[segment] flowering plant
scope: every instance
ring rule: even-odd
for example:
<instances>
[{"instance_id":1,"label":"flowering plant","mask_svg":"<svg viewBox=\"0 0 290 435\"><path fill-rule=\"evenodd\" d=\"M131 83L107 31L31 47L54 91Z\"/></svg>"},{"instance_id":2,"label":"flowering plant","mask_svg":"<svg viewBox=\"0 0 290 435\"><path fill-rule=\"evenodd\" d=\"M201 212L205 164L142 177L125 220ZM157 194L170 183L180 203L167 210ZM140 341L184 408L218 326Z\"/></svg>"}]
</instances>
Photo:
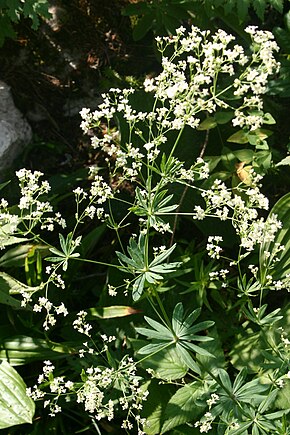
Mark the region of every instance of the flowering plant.
<instances>
[{"instance_id":1,"label":"flowering plant","mask_svg":"<svg viewBox=\"0 0 290 435\"><path fill-rule=\"evenodd\" d=\"M38 316L38 327L44 329L44 340L36 342L34 350L42 346L47 351L43 371L26 393L36 401L41 400L51 416L62 415L74 401L84 408L88 423L98 433L110 433L119 422L123 433L160 434L214 433L232 435L286 434L290 405L285 392L289 387L289 342L284 317L287 311L287 304L272 311L267 308L277 290L284 295L289 291L289 216L285 211L289 202L289 194L281 199L267 216L269 201L261 191L263 176L268 167L261 158L261 152L271 156L266 139L271 133L262 126L276 121L262 109L269 75L278 74L279 64L274 57L278 49L271 33L252 27L245 29L252 41L248 51L236 43L235 38L220 29L215 34L192 27L188 33L182 26L173 37L156 38L162 58L162 70L158 76L145 79L143 89L110 89L96 111L81 110L84 133L90 134L93 147L107 167L91 166L89 175L90 185L73 189L76 207L73 219L69 219L68 235L59 234L59 248L45 243L41 231L51 231L56 223L65 228L66 223L58 213L46 216L54 210L41 196L49 192L49 184L39 181L41 174L23 170L18 172L22 196L15 214L2 199L2 247L30 240L47 248L33 259L41 277L43 260L50 263L45 270L46 278L29 287L18 282L17 290L10 284L10 294L22 294L21 306L34 318ZM84 287L78 284L81 263L101 271L98 308ZM234 149L223 151L226 158L217 158L210 153L217 140L209 137L210 130L227 125L231 134L227 139ZM110 261L106 255L96 258L88 246L100 237L105 224L114 235ZM97 221L101 225L87 234L81 230L87 223ZM191 149L186 161L181 159L184 143L190 141ZM204 131L207 137L200 147L191 144ZM68 291L83 298L79 303L62 294ZM189 243L187 230L197 243ZM277 264L280 268L280 277L274 275ZM244 144L246 148L236 150L236 144ZM70 327L70 341L64 340ZM8 353L8 360L13 361L13 352ZM228 231L233 243L227 244ZM143 327L145 319L151 328ZM88 280L85 269L82 279Z\"/></svg>"}]
</instances>

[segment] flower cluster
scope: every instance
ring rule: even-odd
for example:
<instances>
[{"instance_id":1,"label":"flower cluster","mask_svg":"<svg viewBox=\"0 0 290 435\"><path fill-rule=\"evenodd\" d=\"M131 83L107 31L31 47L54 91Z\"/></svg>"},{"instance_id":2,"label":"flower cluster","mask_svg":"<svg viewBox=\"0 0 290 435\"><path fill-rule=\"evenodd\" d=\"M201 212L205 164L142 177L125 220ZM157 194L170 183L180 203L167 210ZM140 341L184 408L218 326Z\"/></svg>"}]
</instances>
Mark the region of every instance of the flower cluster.
<instances>
[{"instance_id":1,"label":"flower cluster","mask_svg":"<svg viewBox=\"0 0 290 435\"><path fill-rule=\"evenodd\" d=\"M82 382L75 383L65 378L65 376L54 376L55 366L49 361L44 361L43 373L38 376L38 384L27 389L27 394L35 400L44 399L44 408L48 407L50 411L49 415L53 417L56 413L61 412L62 408L59 404L60 397L65 397L69 400L72 400L72 394L76 397L76 402L83 405L85 410L96 420L106 419L109 421L113 419L115 414L115 408L119 407L124 411L126 416L122 423L122 428L130 430L137 425L138 435L145 435L143 430L146 420L140 416L141 411L149 393L141 387L140 382L141 378L136 375L136 366L132 358L126 356L119 364L118 368L98 367L91 366L82 372ZM48 386L49 392L44 391L44 386ZM113 401L110 397L115 396L117 398Z\"/></svg>"},{"instance_id":2,"label":"flower cluster","mask_svg":"<svg viewBox=\"0 0 290 435\"><path fill-rule=\"evenodd\" d=\"M50 328L56 324L56 317L61 314L64 316L68 316L68 311L63 302L58 306L54 306L46 297L39 297L38 299L38 303L34 304L33 311L39 313L43 311L45 312L45 319L43 325L45 331L48 331Z\"/></svg>"},{"instance_id":3,"label":"flower cluster","mask_svg":"<svg viewBox=\"0 0 290 435\"><path fill-rule=\"evenodd\" d=\"M26 235L30 233L35 226L40 222L42 230L54 231L54 225L57 224L64 228L66 227L66 222L57 211L53 216L48 216L54 211L48 200L47 202L40 199L50 191L50 184L46 181L39 181L43 174L39 171L32 171L25 169L21 169L15 173L19 181L19 185L21 193L21 197L18 204L19 213L13 213L9 208L8 202L2 198L0 202L0 248L4 248L8 244L14 241L13 237L21 235Z\"/></svg>"},{"instance_id":4,"label":"flower cluster","mask_svg":"<svg viewBox=\"0 0 290 435\"><path fill-rule=\"evenodd\" d=\"M15 173L19 180L19 184L21 192L21 197L18 206L21 212L21 218L28 230L31 230L39 221L41 224L41 229L45 229L49 231L53 231L55 223L59 224L62 228L66 228L66 224L60 213L56 213L54 217L47 217L46 214L53 212L53 208L48 201L42 201L41 197L50 191L50 184L46 181L40 181L40 179L43 175L43 173L39 171L32 171L25 169L21 169Z\"/></svg>"},{"instance_id":5,"label":"flower cluster","mask_svg":"<svg viewBox=\"0 0 290 435\"><path fill-rule=\"evenodd\" d=\"M239 187L236 188L238 194L234 193L220 179L216 179L210 189L204 190L201 194L205 201L206 205L205 210L200 206L195 206L193 216L194 219L202 220L207 216L217 217L221 220L231 219L233 226L241 240L241 246L248 251L252 251L257 244L274 241L275 234L281 228L281 224L276 215L271 214L265 222L263 217L259 219L258 209L268 210L268 200L259 190L257 186L247 188ZM206 248L211 252L210 247Z\"/></svg>"}]
</instances>

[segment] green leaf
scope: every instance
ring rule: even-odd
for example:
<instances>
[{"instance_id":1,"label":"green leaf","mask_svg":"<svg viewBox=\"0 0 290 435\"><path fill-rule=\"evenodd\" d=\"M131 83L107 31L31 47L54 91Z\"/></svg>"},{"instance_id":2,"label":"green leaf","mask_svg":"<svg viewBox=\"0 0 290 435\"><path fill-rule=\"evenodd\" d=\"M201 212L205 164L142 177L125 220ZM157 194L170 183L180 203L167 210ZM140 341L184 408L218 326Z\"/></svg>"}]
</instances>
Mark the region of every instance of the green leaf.
<instances>
[{"instance_id":1,"label":"green leaf","mask_svg":"<svg viewBox=\"0 0 290 435\"><path fill-rule=\"evenodd\" d=\"M215 119L218 124L225 124L227 123L233 118L234 114L233 112L217 112L215 115Z\"/></svg>"},{"instance_id":2,"label":"green leaf","mask_svg":"<svg viewBox=\"0 0 290 435\"><path fill-rule=\"evenodd\" d=\"M277 398L275 404L275 408L279 409L288 410L290 409L290 380L288 379L283 382L287 382L286 383L281 390L279 390Z\"/></svg>"},{"instance_id":3,"label":"green leaf","mask_svg":"<svg viewBox=\"0 0 290 435\"><path fill-rule=\"evenodd\" d=\"M155 14L151 12L150 12L138 20L137 24L134 28L132 34L134 41L138 41L144 37L152 27L155 19Z\"/></svg>"},{"instance_id":4,"label":"green leaf","mask_svg":"<svg viewBox=\"0 0 290 435\"><path fill-rule=\"evenodd\" d=\"M150 11L150 4L148 4L145 2L140 2L136 3L131 3L125 6L122 10L122 15L126 16L130 16L146 14Z\"/></svg>"},{"instance_id":5,"label":"green leaf","mask_svg":"<svg viewBox=\"0 0 290 435\"><path fill-rule=\"evenodd\" d=\"M264 21L264 14L266 9L267 3L267 1L265 0L252 0L253 2L253 6L255 11L257 15L260 19L262 21Z\"/></svg>"},{"instance_id":6,"label":"green leaf","mask_svg":"<svg viewBox=\"0 0 290 435\"><path fill-rule=\"evenodd\" d=\"M229 142L237 143L242 144L248 143L249 141L248 137L248 133L243 130L239 130L239 131L230 136L227 140Z\"/></svg>"},{"instance_id":7,"label":"green leaf","mask_svg":"<svg viewBox=\"0 0 290 435\"><path fill-rule=\"evenodd\" d=\"M263 122L264 124L268 124L271 125L276 124L276 122L272 115L269 113L265 113L263 117Z\"/></svg>"},{"instance_id":8,"label":"green leaf","mask_svg":"<svg viewBox=\"0 0 290 435\"><path fill-rule=\"evenodd\" d=\"M170 255L174 250L176 246L176 244L175 244L168 249L162 252L162 253L155 257L155 259L150 263L149 268L149 269L154 266L161 264L164 260L170 256Z\"/></svg>"},{"instance_id":9,"label":"green leaf","mask_svg":"<svg viewBox=\"0 0 290 435\"><path fill-rule=\"evenodd\" d=\"M32 292L38 291L41 287L30 287L23 284L9 275L4 272L0 272L0 304L8 305L16 309L21 309L22 307L20 301L9 295L12 294L20 294L23 292Z\"/></svg>"},{"instance_id":10,"label":"green leaf","mask_svg":"<svg viewBox=\"0 0 290 435\"><path fill-rule=\"evenodd\" d=\"M239 162L243 162L247 164L251 162L253 162L252 161L254 157L254 151L249 149L240 149L242 150L233 151L233 154L241 161Z\"/></svg>"},{"instance_id":11,"label":"green leaf","mask_svg":"<svg viewBox=\"0 0 290 435\"><path fill-rule=\"evenodd\" d=\"M152 380L145 384L145 388L149 393L150 399L144 402L141 416L146 419L144 430L147 435L160 435L162 421L161 421L167 403L171 396L170 391L173 387L170 385L161 385L156 379L152 379Z\"/></svg>"},{"instance_id":12,"label":"green leaf","mask_svg":"<svg viewBox=\"0 0 290 435\"><path fill-rule=\"evenodd\" d=\"M213 117L208 117L200 123L197 129L198 130L202 130L200 131L212 129L216 127L217 126L217 122L215 118Z\"/></svg>"},{"instance_id":13,"label":"green leaf","mask_svg":"<svg viewBox=\"0 0 290 435\"><path fill-rule=\"evenodd\" d=\"M290 164L290 156L288 156L286 157L276 164L276 167L281 166L289 166Z\"/></svg>"},{"instance_id":14,"label":"green leaf","mask_svg":"<svg viewBox=\"0 0 290 435\"><path fill-rule=\"evenodd\" d=\"M168 340L169 339L171 340L173 337L172 333L169 329L158 322L150 318L145 316L144 318L149 325L157 331L158 331L163 338L164 339Z\"/></svg>"},{"instance_id":15,"label":"green leaf","mask_svg":"<svg viewBox=\"0 0 290 435\"><path fill-rule=\"evenodd\" d=\"M249 7L250 5L250 0L238 0L237 3L237 7L238 17L240 22L244 22L247 16Z\"/></svg>"},{"instance_id":16,"label":"green leaf","mask_svg":"<svg viewBox=\"0 0 290 435\"><path fill-rule=\"evenodd\" d=\"M70 354L76 352L76 349L63 344L50 343L45 340L22 335L7 338L1 341L0 348L0 360L6 360L13 366L26 364L32 361L59 358L59 354Z\"/></svg>"},{"instance_id":17,"label":"green leaf","mask_svg":"<svg viewBox=\"0 0 290 435\"><path fill-rule=\"evenodd\" d=\"M277 231L272 242L265 242L261 244L259 253L260 273L260 279L262 284L266 278L266 275L272 270L273 279L283 279L290 271L290 193L287 193L274 205L270 212L268 219L273 215L277 215L278 219L282 222L282 228ZM278 254L280 260L276 262L273 257L267 258L265 252L273 252L276 243L281 244L284 248L281 253Z\"/></svg>"},{"instance_id":18,"label":"green leaf","mask_svg":"<svg viewBox=\"0 0 290 435\"><path fill-rule=\"evenodd\" d=\"M159 342L153 342L142 347L138 352L141 355L146 355L159 353L162 350L170 346L171 346L172 343L168 342L163 342L157 341Z\"/></svg>"},{"instance_id":19,"label":"green leaf","mask_svg":"<svg viewBox=\"0 0 290 435\"><path fill-rule=\"evenodd\" d=\"M177 341L176 348L176 349L180 358L183 363L187 365L187 367L191 369L193 371L199 374L201 374L201 370L199 366L193 359L188 351L178 342Z\"/></svg>"},{"instance_id":20,"label":"green leaf","mask_svg":"<svg viewBox=\"0 0 290 435\"><path fill-rule=\"evenodd\" d=\"M271 6L273 6L281 15L283 12L284 3L283 0L271 0Z\"/></svg>"},{"instance_id":21,"label":"green leaf","mask_svg":"<svg viewBox=\"0 0 290 435\"><path fill-rule=\"evenodd\" d=\"M209 352L211 356L205 356L198 354L196 356L197 361L199 362L202 369L205 375L207 375L207 369L214 372L221 368L225 367L226 361L225 363L225 358L223 349L221 341L216 327L211 328L211 337L215 339L201 344L201 346ZM215 358L212 357L213 354Z\"/></svg>"},{"instance_id":22,"label":"green leaf","mask_svg":"<svg viewBox=\"0 0 290 435\"><path fill-rule=\"evenodd\" d=\"M176 349L172 346L162 349L156 354L148 357L141 362L142 367L146 369L149 368L154 370L156 377L161 379L173 381L174 380L183 378L186 374L188 370L187 365L182 362L180 358ZM134 349L140 348L140 350L145 343L146 345L146 341L140 340L134 340L133 343ZM137 356L138 358L138 351Z\"/></svg>"},{"instance_id":23,"label":"green leaf","mask_svg":"<svg viewBox=\"0 0 290 435\"><path fill-rule=\"evenodd\" d=\"M0 267L21 267L25 265L25 260L31 251L35 250L40 251L42 255L46 255L48 251L48 247L46 245L42 245L22 244L24 245L17 246L8 250L0 259Z\"/></svg>"},{"instance_id":24,"label":"green leaf","mask_svg":"<svg viewBox=\"0 0 290 435\"><path fill-rule=\"evenodd\" d=\"M161 434L165 433L180 425L198 418L205 409L206 407L206 403L201 404L201 401L198 400L206 393L206 390L202 384L198 382L194 382L194 383L186 385L183 387L178 389L176 393L172 396L167 405L165 411L164 418L164 422L162 427Z\"/></svg>"},{"instance_id":25,"label":"green leaf","mask_svg":"<svg viewBox=\"0 0 290 435\"><path fill-rule=\"evenodd\" d=\"M145 274L143 274L139 276L135 281L132 288L132 297L134 301L137 301L141 296L142 295L145 283Z\"/></svg>"},{"instance_id":26,"label":"green leaf","mask_svg":"<svg viewBox=\"0 0 290 435\"><path fill-rule=\"evenodd\" d=\"M98 318L106 319L122 317L128 316L134 314L140 313L140 310L138 310L132 307L128 306L109 306L107 307L99 307L86 309L86 310L88 314L88 319L97 317Z\"/></svg>"},{"instance_id":27,"label":"green leaf","mask_svg":"<svg viewBox=\"0 0 290 435\"><path fill-rule=\"evenodd\" d=\"M10 20L8 17L4 15L4 16L0 14L0 48L2 47L4 42L5 38L9 37L10 38L15 39L16 37L17 36L15 31L14 30Z\"/></svg>"},{"instance_id":28,"label":"green leaf","mask_svg":"<svg viewBox=\"0 0 290 435\"><path fill-rule=\"evenodd\" d=\"M21 377L13 367L6 361L2 361L0 365L0 429L6 428L20 424L28 423L32 424L32 420L35 410L35 405L31 398L28 397L26 393L26 385Z\"/></svg>"}]
</instances>

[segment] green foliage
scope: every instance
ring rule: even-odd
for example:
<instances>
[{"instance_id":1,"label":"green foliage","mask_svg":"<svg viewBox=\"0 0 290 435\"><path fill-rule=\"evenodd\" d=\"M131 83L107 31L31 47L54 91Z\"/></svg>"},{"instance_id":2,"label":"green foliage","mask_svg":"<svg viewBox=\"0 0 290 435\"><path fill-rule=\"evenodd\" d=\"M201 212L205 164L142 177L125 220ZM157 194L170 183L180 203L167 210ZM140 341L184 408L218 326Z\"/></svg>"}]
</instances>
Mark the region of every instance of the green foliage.
<instances>
[{"instance_id":1,"label":"green foliage","mask_svg":"<svg viewBox=\"0 0 290 435\"><path fill-rule=\"evenodd\" d=\"M124 271L137 275L136 279L134 279L132 290L132 296L135 301L140 298L146 285L154 285L159 280L163 280L163 275L174 272L179 265L179 262L167 263L165 261L175 249L175 245L159 254L148 264L147 254L148 248L146 245L146 240L141 233L138 242L133 238L130 239L128 247L128 251L129 257L120 252L116 252L116 253ZM142 202L140 208L138 206L137 215L142 206Z\"/></svg>"},{"instance_id":2,"label":"green foliage","mask_svg":"<svg viewBox=\"0 0 290 435\"><path fill-rule=\"evenodd\" d=\"M31 21L31 25L32 29L36 30L39 26L40 22L40 17L49 18L50 14L48 10L49 6L48 0L0 0L0 47L3 45L5 38L9 37L11 38L15 38L16 34L13 27L13 24L18 22L21 18L29 18Z\"/></svg>"},{"instance_id":3,"label":"green foliage","mask_svg":"<svg viewBox=\"0 0 290 435\"><path fill-rule=\"evenodd\" d=\"M179 356L180 360L192 370L200 374L200 369L191 356L191 351L201 355L214 357L208 351L190 342L193 341L206 342L212 340L212 337L196 335L196 333L213 326L214 322L210 321L204 321L192 326L195 321L200 315L200 309L195 310L187 316L184 316L184 311L182 303L178 303L175 307L173 312L171 324L164 326L151 318L145 317L146 322L154 329L140 328L136 328L137 332L148 337L148 338L153 339L152 344L149 344L141 348L138 352L143 355L155 353L168 347L175 347L176 351Z\"/></svg>"},{"instance_id":4,"label":"green foliage","mask_svg":"<svg viewBox=\"0 0 290 435\"><path fill-rule=\"evenodd\" d=\"M278 2L164 1L130 3L126 13L144 15L137 23L136 40L148 30L160 31L159 20L172 37L156 39L162 60L161 72L145 80L144 87L115 89L102 96L103 100L93 113L88 108L81 111L83 131L91 135L93 151L103 164L64 177L57 175L52 178L52 193L49 181L41 181L41 172L22 169L16 172L21 197L12 204L3 198L0 202L1 269L0 276L0 368L15 374L8 364L22 366L29 388L13 380L0 390L0 413L11 426L32 420L34 408L31 398L38 405L33 430L23 428L22 433L57 432L65 434L84 431L106 434L191 435L208 432L214 435L285 435L289 427L289 325L290 311L286 301L289 289L289 194L283 196L275 183L282 180L280 173L289 161L277 149L275 139L279 117L269 102L266 109L267 80L278 72L277 47L269 33L251 28L246 29L245 47L222 30L207 33L195 28L174 30L175 24L206 5L208 15L214 17L213 4L224 19L238 11L240 19L256 10L258 17L272 7L282 12ZM9 385L10 391L2 407L1 391ZM269 191L273 208L269 211L269 201L263 191ZM56 419L47 424L46 413ZM5 417L14 410L13 421ZM21 411L26 416L20 422Z\"/></svg>"},{"instance_id":5,"label":"green foliage","mask_svg":"<svg viewBox=\"0 0 290 435\"><path fill-rule=\"evenodd\" d=\"M8 362L2 361L0 364L0 429L2 429L25 423L32 423L32 419L35 411L35 406L33 401L26 394L26 386L23 380L16 370L11 367Z\"/></svg>"},{"instance_id":6,"label":"green foliage","mask_svg":"<svg viewBox=\"0 0 290 435\"><path fill-rule=\"evenodd\" d=\"M264 20L265 13L267 9L272 8L282 14L283 12L284 0L228 0L230 1L222 0L204 0L204 2L208 8L222 7L226 15L231 14L236 14L240 22L245 21L249 13L250 8L253 8L258 18L262 21Z\"/></svg>"},{"instance_id":7,"label":"green foliage","mask_svg":"<svg viewBox=\"0 0 290 435\"><path fill-rule=\"evenodd\" d=\"M217 17L221 19L234 28L235 24L232 19L237 17L238 25L248 21L250 13L254 11L258 18L264 22L265 14L273 9L282 15L284 7L285 0L197 0L193 1L187 0L156 0L144 1L140 0L124 7L122 13L127 16L138 17L134 22L133 29L133 38L137 41L143 38L150 30L157 34L174 34L176 28L177 28L187 20L194 18L205 22L208 18Z\"/></svg>"}]
</instances>

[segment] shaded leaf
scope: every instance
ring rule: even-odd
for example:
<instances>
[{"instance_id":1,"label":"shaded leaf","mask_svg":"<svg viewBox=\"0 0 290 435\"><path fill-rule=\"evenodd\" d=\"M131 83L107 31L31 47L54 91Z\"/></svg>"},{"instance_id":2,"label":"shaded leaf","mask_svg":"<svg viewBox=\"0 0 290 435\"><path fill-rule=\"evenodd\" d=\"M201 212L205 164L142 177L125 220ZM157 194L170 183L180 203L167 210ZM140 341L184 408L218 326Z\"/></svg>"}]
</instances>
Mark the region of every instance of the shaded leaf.
<instances>
[{"instance_id":1,"label":"shaded leaf","mask_svg":"<svg viewBox=\"0 0 290 435\"><path fill-rule=\"evenodd\" d=\"M202 384L198 382L194 382L194 383L186 385L178 390L171 398L168 403L165 410L164 421L162 428L161 435L176 427L180 425L193 420L200 416L206 407L206 401L202 405L199 400L206 392L206 390Z\"/></svg>"}]
</instances>

